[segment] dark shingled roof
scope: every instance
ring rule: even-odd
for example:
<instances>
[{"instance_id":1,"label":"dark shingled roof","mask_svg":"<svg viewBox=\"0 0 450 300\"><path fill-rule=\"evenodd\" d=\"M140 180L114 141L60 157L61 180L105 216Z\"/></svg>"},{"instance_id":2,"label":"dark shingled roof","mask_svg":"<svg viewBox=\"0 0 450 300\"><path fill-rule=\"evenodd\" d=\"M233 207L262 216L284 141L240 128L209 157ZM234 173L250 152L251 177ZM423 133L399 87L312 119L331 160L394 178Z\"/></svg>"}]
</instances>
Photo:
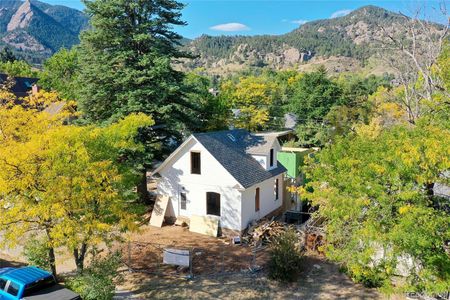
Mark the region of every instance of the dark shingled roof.
<instances>
[{"instance_id":1,"label":"dark shingled roof","mask_svg":"<svg viewBox=\"0 0 450 300\"><path fill-rule=\"evenodd\" d=\"M32 86L38 81L38 78L18 77L12 77L15 81L15 83L11 90L11 91L15 96L19 98L21 97L25 97L29 94L27 93L32 90ZM7 74L0 73L0 83L4 82L7 80L8 76Z\"/></svg>"},{"instance_id":2,"label":"dark shingled roof","mask_svg":"<svg viewBox=\"0 0 450 300\"><path fill-rule=\"evenodd\" d=\"M192 134L224 167L245 189L287 171L285 167L278 163L276 168L269 170L265 170L246 150L260 146L264 146L267 140L264 136L253 135L242 129L236 129L234 130Z\"/></svg>"}]
</instances>

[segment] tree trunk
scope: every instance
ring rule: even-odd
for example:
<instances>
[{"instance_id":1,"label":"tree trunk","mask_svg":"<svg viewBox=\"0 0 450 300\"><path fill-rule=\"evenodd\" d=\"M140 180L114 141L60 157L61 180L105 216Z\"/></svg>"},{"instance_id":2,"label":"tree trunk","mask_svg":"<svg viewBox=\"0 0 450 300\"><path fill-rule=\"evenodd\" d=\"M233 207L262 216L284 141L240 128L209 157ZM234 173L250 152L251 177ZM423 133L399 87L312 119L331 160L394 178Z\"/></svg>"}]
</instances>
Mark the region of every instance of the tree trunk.
<instances>
[{"instance_id":1,"label":"tree trunk","mask_svg":"<svg viewBox=\"0 0 450 300\"><path fill-rule=\"evenodd\" d=\"M48 249L48 254L50 266L51 272L53 275L56 281L58 281L56 269L55 254L53 246Z\"/></svg>"},{"instance_id":2,"label":"tree trunk","mask_svg":"<svg viewBox=\"0 0 450 300\"><path fill-rule=\"evenodd\" d=\"M427 183L425 186L426 189L426 193L430 200L434 200L431 198L433 198L434 194L434 183Z\"/></svg>"},{"instance_id":3,"label":"tree trunk","mask_svg":"<svg viewBox=\"0 0 450 300\"><path fill-rule=\"evenodd\" d=\"M73 253L75 262L77 269L77 273L81 274L83 272L84 266L84 262L86 255L87 249L87 245L86 243L82 243L80 250L77 248L73 250Z\"/></svg>"},{"instance_id":4,"label":"tree trunk","mask_svg":"<svg viewBox=\"0 0 450 300\"><path fill-rule=\"evenodd\" d=\"M48 256L50 267L51 272L57 282L58 280L57 276L56 265L55 252L53 246L52 246L48 248ZM46 226L45 231L48 239L51 245L53 245L51 236L50 235L50 227L48 226Z\"/></svg>"},{"instance_id":5,"label":"tree trunk","mask_svg":"<svg viewBox=\"0 0 450 300\"><path fill-rule=\"evenodd\" d=\"M139 195L139 198L142 203L149 204L150 200L149 194L147 186L147 177L146 170L143 170L141 176L140 180L137 187L137 191Z\"/></svg>"}]
</instances>

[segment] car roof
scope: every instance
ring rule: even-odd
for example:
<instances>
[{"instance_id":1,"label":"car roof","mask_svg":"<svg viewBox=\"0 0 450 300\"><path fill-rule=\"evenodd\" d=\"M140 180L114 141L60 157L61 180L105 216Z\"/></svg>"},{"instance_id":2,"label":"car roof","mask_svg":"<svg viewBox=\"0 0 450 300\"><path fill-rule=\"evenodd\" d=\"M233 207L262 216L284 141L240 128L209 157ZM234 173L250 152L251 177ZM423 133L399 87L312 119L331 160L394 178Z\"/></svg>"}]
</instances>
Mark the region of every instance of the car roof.
<instances>
[{"instance_id":1,"label":"car roof","mask_svg":"<svg viewBox=\"0 0 450 300\"><path fill-rule=\"evenodd\" d=\"M33 283L41 279L46 278L50 276L53 276L48 272L43 270L36 267L21 267L23 268L13 269L9 271L8 271L1 276L4 278L25 285Z\"/></svg>"}]
</instances>

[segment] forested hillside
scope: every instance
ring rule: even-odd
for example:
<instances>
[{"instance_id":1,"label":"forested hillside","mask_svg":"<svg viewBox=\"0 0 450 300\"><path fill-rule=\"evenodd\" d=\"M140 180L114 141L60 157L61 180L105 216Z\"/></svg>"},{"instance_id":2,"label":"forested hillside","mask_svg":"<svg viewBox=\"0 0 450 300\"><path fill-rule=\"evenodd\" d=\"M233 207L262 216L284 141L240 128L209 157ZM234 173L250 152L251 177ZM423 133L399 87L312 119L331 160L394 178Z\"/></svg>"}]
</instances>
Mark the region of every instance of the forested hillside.
<instances>
[{"instance_id":1,"label":"forested hillside","mask_svg":"<svg viewBox=\"0 0 450 300\"><path fill-rule=\"evenodd\" d=\"M277 36L270 35L254 36L224 36L214 37L205 35L193 41L185 47L198 56L196 60L186 60L182 66L183 70L203 67L213 74L221 74L253 67L261 67L268 66L275 69L296 68L307 71L307 65L325 64L330 72L354 71L368 65L375 52L375 48L379 45L378 41L383 38L383 33L401 35L404 27L405 17L375 6L365 6L343 17L309 22L289 33Z\"/></svg>"},{"instance_id":2,"label":"forested hillside","mask_svg":"<svg viewBox=\"0 0 450 300\"><path fill-rule=\"evenodd\" d=\"M63 47L70 47L79 43L78 36L81 30L86 28L88 24L88 18L80 11L63 6L57 5L53 6L45 3L33 0L19 1L21 0L2 0L0 3L0 47L5 46L12 48L15 53L29 62L35 64L40 64L41 62Z\"/></svg>"}]
</instances>

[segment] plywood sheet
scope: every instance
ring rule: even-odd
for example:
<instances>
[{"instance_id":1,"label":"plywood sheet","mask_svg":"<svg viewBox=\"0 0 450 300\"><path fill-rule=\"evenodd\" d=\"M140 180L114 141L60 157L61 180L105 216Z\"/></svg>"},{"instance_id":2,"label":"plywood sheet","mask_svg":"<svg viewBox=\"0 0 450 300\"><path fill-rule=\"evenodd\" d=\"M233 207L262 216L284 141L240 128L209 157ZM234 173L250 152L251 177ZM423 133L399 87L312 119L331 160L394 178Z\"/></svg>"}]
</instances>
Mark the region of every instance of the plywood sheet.
<instances>
[{"instance_id":1,"label":"plywood sheet","mask_svg":"<svg viewBox=\"0 0 450 300\"><path fill-rule=\"evenodd\" d=\"M193 232L202 234L214 237L218 237L219 221L219 217L215 216L195 216L195 215L190 217L190 231Z\"/></svg>"},{"instance_id":2,"label":"plywood sheet","mask_svg":"<svg viewBox=\"0 0 450 300\"><path fill-rule=\"evenodd\" d=\"M157 197L152 213L150 220L150 225L153 226L158 227L162 227L169 200L169 196L159 196L161 197Z\"/></svg>"}]
</instances>

